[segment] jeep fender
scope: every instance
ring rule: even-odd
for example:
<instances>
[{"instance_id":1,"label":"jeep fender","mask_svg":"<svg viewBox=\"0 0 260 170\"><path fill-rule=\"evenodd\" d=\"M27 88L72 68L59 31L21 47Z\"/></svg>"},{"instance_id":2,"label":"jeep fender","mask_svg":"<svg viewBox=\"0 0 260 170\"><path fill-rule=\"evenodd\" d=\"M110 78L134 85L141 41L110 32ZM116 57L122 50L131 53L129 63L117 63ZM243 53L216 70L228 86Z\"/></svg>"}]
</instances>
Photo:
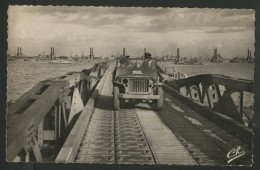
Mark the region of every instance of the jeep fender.
<instances>
[{"instance_id":1,"label":"jeep fender","mask_svg":"<svg viewBox=\"0 0 260 170\"><path fill-rule=\"evenodd\" d=\"M118 81L113 81L113 85L115 86L116 85L120 87L124 88L124 84Z\"/></svg>"}]
</instances>

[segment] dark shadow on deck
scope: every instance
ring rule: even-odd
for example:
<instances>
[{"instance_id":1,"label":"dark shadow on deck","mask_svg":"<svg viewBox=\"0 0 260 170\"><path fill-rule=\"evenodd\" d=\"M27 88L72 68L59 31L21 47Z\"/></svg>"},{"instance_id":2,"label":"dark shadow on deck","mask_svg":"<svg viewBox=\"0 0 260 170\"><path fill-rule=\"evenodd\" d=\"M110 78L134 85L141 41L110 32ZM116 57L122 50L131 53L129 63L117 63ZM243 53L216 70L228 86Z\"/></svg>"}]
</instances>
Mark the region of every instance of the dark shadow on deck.
<instances>
[{"instance_id":1,"label":"dark shadow on deck","mask_svg":"<svg viewBox=\"0 0 260 170\"><path fill-rule=\"evenodd\" d=\"M234 138L231 134L229 139L225 139L221 138L220 140L216 140L214 136L209 135L206 131L213 131L213 135L218 134L214 132L213 127L207 128L210 126L204 126L200 127L191 123L185 116L188 116L185 112L189 111L192 112L188 114L189 117L194 118L200 114L196 113L184 105L185 109L184 108L184 113L176 110L171 107L169 103L164 100L164 107L159 111L157 113L161 119L169 128L176 136L179 140L198 163L199 164L208 165L206 164L214 165L248 165L252 164L251 155L252 157L252 152L250 148L240 141ZM233 161L229 164L227 162L227 154L230 150L239 147L237 146L241 146L246 152L244 156ZM220 131L217 133L220 133L225 130L219 127ZM179 107L177 103L174 105Z\"/></svg>"}]
</instances>

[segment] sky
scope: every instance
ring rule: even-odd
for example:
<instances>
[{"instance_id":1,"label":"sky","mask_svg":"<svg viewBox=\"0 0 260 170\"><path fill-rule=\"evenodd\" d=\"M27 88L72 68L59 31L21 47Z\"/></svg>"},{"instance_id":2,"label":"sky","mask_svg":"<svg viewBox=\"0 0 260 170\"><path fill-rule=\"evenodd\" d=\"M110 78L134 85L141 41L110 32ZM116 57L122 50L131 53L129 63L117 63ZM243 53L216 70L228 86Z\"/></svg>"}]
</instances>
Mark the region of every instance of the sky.
<instances>
[{"instance_id":1,"label":"sky","mask_svg":"<svg viewBox=\"0 0 260 170\"><path fill-rule=\"evenodd\" d=\"M132 56L140 56L144 53L144 48L154 56L171 55L176 55L177 48L180 48L180 57L212 57L214 48L217 48L222 57L229 58L247 55L247 49L250 49L254 55L255 31L254 23L255 21L255 14L254 10L246 9L219 9L197 8L157 8L123 7L83 7L49 6L10 6L8 10L8 53L12 55L16 54L17 47L22 47L22 52L27 55L49 54L51 47L55 47L55 52L56 56L67 55L89 55L89 47L93 47L95 56L108 56L122 54L124 47L126 50L126 54Z\"/></svg>"}]
</instances>

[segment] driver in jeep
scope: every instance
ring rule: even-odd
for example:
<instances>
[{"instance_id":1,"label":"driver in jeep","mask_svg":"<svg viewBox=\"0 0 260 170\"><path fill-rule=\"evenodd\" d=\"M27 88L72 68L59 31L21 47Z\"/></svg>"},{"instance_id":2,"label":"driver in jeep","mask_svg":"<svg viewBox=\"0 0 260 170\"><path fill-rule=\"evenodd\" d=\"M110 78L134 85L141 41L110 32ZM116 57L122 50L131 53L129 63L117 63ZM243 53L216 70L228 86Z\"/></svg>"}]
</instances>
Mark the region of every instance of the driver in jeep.
<instances>
[{"instance_id":1,"label":"driver in jeep","mask_svg":"<svg viewBox=\"0 0 260 170\"><path fill-rule=\"evenodd\" d=\"M157 65L156 64L152 59L152 55L150 53L146 52L144 56L144 60L145 58L144 62L143 62L141 67L148 68L153 68Z\"/></svg>"}]
</instances>

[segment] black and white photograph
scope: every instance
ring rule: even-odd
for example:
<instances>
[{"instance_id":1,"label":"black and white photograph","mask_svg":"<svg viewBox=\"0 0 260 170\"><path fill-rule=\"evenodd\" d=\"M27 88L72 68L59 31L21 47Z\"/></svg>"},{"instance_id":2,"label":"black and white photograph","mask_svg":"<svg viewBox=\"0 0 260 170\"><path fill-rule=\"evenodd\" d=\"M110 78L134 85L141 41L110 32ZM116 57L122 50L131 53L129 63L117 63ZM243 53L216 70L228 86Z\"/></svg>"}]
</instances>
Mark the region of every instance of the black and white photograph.
<instances>
[{"instance_id":1,"label":"black and white photograph","mask_svg":"<svg viewBox=\"0 0 260 170\"><path fill-rule=\"evenodd\" d=\"M249 9L136 7L56 6L42 6L10 5L8 9L8 42L7 59L6 158L6 162L76 163L100 164L163 165L216 166L253 166L253 142L255 122L254 101L255 35L255 10Z\"/></svg>"}]
</instances>

